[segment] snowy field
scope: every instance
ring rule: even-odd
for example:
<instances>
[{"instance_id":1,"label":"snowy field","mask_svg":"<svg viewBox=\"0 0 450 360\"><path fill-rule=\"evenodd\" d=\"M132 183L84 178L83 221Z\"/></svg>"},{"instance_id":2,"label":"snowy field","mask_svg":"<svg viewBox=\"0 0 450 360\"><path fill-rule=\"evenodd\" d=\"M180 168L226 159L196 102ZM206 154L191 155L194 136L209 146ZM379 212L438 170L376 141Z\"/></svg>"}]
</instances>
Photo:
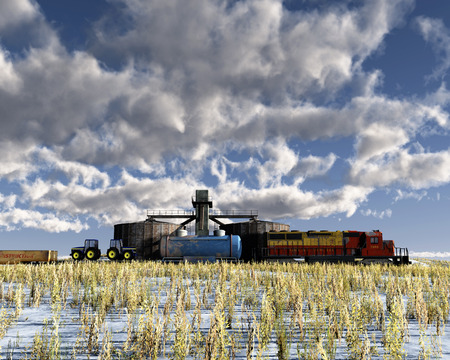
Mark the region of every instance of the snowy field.
<instances>
[{"instance_id":1,"label":"snowy field","mask_svg":"<svg viewBox=\"0 0 450 360\"><path fill-rule=\"evenodd\" d=\"M450 358L450 330L446 329L449 313L450 272L449 263L422 260L409 266L373 266L286 264L164 264L157 262L112 263L108 262L83 262L75 264L71 261L50 265L13 265L0 267L0 359L268 359L387 359Z\"/></svg>"}]
</instances>

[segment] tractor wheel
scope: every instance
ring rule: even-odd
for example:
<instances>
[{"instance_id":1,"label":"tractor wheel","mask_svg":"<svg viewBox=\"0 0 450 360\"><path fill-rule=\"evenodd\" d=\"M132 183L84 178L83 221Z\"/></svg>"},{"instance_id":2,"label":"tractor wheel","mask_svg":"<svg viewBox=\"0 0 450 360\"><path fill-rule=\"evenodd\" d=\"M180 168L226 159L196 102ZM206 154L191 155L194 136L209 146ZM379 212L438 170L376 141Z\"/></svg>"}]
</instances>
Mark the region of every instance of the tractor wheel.
<instances>
[{"instance_id":1,"label":"tractor wheel","mask_svg":"<svg viewBox=\"0 0 450 360\"><path fill-rule=\"evenodd\" d=\"M89 260L94 261L92 260L97 260L98 257L97 256L96 250L91 248L87 250L86 254L86 258Z\"/></svg>"},{"instance_id":2,"label":"tractor wheel","mask_svg":"<svg viewBox=\"0 0 450 360\"><path fill-rule=\"evenodd\" d=\"M107 255L108 259L112 261L118 260L119 258L119 254L117 249L116 248L112 248L108 250Z\"/></svg>"},{"instance_id":3,"label":"tractor wheel","mask_svg":"<svg viewBox=\"0 0 450 360\"><path fill-rule=\"evenodd\" d=\"M73 252L72 255L73 260L78 261L82 260L83 259L83 255L81 251L76 250L76 251Z\"/></svg>"},{"instance_id":4,"label":"tractor wheel","mask_svg":"<svg viewBox=\"0 0 450 360\"><path fill-rule=\"evenodd\" d=\"M129 261L133 259L134 257L132 251L125 251L123 255L124 259L125 260Z\"/></svg>"}]
</instances>

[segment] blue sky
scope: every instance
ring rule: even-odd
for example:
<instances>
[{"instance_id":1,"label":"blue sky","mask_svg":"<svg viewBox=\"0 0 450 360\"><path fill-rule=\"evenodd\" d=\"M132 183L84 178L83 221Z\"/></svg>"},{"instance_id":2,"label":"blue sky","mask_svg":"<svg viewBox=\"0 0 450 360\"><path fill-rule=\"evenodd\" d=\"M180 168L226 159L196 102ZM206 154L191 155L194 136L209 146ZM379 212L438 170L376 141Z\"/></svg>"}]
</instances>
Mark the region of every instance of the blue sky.
<instances>
[{"instance_id":1,"label":"blue sky","mask_svg":"<svg viewBox=\"0 0 450 360\"><path fill-rule=\"evenodd\" d=\"M446 0L376 0L372 1L268 0L195 0L191 1L131 0L8 0L0 2L0 157L0 236L3 249L56 249L63 255L86 238L98 237L105 250L116 223L144 221L147 209L191 209L190 197L198 189L209 189L217 209L259 210L260 218L289 223L292 229L382 230L386 239L416 252L450 253L448 227L450 204L449 92L450 46L450 2Z\"/></svg>"}]
</instances>

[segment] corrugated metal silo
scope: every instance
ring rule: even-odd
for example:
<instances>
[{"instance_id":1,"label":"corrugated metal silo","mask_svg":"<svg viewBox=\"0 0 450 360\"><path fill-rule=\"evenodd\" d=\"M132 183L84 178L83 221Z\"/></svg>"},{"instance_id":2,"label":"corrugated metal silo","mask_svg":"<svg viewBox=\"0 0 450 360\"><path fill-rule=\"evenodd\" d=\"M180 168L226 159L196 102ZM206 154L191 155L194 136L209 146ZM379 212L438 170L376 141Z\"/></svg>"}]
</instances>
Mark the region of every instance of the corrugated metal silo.
<instances>
[{"instance_id":1,"label":"corrugated metal silo","mask_svg":"<svg viewBox=\"0 0 450 360\"><path fill-rule=\"evenodd\" d=\"M177 224L157 221L153 220L154 221L144 221L132 223L116 224L114 227L114 238L123 240L125 246L136 247L137 257L139 259L156 259L159 255L159 244L161 236L173 234L181 225Z\"/></svg>"},{"instance_id":2,"label":"corrugated metal silo","mask_svg":"<svg viewBox=\"0 0 450 360\"><path fill-rule=\"evenodd\" d=\"M290 231L290 226L286 224L252 219L252 220L244 222L226 224L219 227L224 230L225 230L227 234L240 235L242 242L242 259L248 261L254 259L254 255L253 249L261 249L262 247L266 247L266 241L264 235L266 232L273 231Z\"/></svg>"}]
</instances>

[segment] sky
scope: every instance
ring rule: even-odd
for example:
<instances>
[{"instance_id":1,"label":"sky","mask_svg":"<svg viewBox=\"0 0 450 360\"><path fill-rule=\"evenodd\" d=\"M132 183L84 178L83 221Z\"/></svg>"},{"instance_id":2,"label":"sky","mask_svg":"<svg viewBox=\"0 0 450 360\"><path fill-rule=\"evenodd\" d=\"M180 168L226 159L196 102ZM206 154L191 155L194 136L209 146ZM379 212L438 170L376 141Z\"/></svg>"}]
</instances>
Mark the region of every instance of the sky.
<instances>
[{"instance_id":1,"label":"sky","mask_svg":"<svg viewBox=\"0 0 450 360\"><path fill-rule=\"evenodd\" d=\"M208 189L217 210L259 210L259 218L290 224L292 229L365 230L379 229L398 246L416 253L450 254L449 216L450 204L450 0L373 0L369 1L281 0L4 0L0 4L0 242L3 249L53 249L64 255L87 238L98 238L106 251L115 224L145 220L148 209L192 209L191 198L196 189Z\"/></svg>"}]
</instances>

